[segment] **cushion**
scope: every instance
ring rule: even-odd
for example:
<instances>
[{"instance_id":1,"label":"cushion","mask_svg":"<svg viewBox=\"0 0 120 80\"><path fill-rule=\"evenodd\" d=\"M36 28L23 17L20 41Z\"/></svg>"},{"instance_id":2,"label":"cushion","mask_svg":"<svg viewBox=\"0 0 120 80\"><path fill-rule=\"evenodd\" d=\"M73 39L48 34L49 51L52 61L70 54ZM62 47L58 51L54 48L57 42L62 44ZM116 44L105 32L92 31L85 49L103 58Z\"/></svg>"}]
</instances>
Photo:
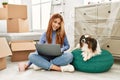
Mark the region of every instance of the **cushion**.
<instances>
[{"instance_id":1,"label":"cushion","mask_svg":"<svg viewBox=\"0 0 120 80\"><path fill-rule=\"evenodd\" d=\"M72 51L73 57L73 62L72 63L76 70L85 72L96 73L104 72L109 70L112 66L114 62L113 56L112 55L109 51L102 49L102 51L100 55L97 55L86 61L83 61L83 58L81 54L83 52L79 49L76 49Z\"/></svg>"}]
</instances>

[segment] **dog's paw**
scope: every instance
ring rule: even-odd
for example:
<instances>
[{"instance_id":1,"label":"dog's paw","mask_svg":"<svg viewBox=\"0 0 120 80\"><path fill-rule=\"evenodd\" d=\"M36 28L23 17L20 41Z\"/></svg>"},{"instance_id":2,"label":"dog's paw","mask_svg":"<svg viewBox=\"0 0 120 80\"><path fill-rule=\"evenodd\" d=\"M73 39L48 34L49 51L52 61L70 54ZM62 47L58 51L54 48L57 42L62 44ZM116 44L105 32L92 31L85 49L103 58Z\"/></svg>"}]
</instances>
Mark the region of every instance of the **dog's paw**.
<instances>
[{"instance_id":1,"label":"dog's paw","mask_svg":"<svg viewBox=\"0 0 120 80\"><path fill-rule=\"evenodd\" d=\"M84 61L87 61L87 58L83 58Z\"/></svg>"}]
</instances>

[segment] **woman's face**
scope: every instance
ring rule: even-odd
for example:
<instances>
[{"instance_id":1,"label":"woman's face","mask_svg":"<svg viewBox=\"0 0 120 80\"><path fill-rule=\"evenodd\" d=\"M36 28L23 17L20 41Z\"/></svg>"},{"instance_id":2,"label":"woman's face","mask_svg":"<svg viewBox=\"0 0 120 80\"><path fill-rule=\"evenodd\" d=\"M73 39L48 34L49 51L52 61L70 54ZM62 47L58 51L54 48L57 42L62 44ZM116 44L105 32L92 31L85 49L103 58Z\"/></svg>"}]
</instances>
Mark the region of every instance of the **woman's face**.
<instances>
[{"instance_id":1,"label":"woman's face","mask_svg":"<svg viewBox=\"0 0 120 80\"><path fill-rule=\"evenodd\" d=\"M60 26L61 22L60 18L57 18L53 20L55 21L52 22L52 27L53 31L55 31L60 28L61 24Z\"/></svg>"}]
</instances>

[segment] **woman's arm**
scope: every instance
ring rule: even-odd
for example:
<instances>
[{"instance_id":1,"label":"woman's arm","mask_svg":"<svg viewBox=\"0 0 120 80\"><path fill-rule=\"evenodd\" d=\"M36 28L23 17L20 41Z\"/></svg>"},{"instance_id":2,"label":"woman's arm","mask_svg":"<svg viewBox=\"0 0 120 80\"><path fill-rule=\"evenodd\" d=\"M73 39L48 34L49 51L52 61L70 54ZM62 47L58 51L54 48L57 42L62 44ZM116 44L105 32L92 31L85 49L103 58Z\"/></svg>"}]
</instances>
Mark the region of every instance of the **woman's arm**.
<instances>
[{"instance_id":1,"label":"woman's arm","mask_svg":"<svg viewBox=\"0 0 120 80\"><path fill-rule=\"evenodd\" d=\"M39 44L43 44L46 43L46 33L44 32L41 36L39 40Z\"/></svg>"},{"instance_id":2,"label":"woman's arm","mask_svg":"<svg viewBox=\"0 0 120 80\"><path fill-rule=\"evenodd\" d=\"M69 49L70 47L69 43L66 36L65 36L63 45L61 49L61 52L63 52Z\"/></svg>"}]
</instances>

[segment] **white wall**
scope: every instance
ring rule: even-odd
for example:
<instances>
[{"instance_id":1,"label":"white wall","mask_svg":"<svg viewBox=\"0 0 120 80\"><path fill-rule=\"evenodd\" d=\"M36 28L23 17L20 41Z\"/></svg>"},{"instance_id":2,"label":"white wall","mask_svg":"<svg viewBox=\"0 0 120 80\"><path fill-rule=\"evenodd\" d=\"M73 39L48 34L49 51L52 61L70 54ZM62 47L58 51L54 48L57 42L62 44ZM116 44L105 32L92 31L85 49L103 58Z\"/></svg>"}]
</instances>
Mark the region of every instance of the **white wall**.
<instances>
[{"instance_id":1,"label":"white wall","mask_svg":"<svg viewBox=\"0 0 120 80\"><path fill-rule=\"evenodd\" d=\"M2 1L0 0L0 9L2 6Z\"/></svg>"},{"instance_id":2,"label":"white wall","mask_svg":"<svg viewBox=\"0 0 120 80\"><path fill-rule=\"evenodd\" d=\"M7 33L7 20L0 20L0 33Z\"/></svg>"},{"instance_id":3,"label":"white wall","mask_svg":"<svg viewBox=\"0 0 120 80\"><path fill-rule=\"evenodd\" d=\"M27 5L27 13L28 17L27 15L29 22L29 27L31 32L32 26L32 7L31 0L21 0L21 3Z\"/></svg>"},{"instance_id":4,"label":"white wall","mask_svg":"<svg viewBox=\"0 0 120 80\"><path fill-rule=\"evenodd\" d=\"M67 34L68 38L71 48L74 48L74 18L75 14L74 11L75 7L81 6L83 3L83 1L81 0L66 0L65 5L65 12L64 17L65 23L65 27Z\"/></svg>"}]
</instances>

